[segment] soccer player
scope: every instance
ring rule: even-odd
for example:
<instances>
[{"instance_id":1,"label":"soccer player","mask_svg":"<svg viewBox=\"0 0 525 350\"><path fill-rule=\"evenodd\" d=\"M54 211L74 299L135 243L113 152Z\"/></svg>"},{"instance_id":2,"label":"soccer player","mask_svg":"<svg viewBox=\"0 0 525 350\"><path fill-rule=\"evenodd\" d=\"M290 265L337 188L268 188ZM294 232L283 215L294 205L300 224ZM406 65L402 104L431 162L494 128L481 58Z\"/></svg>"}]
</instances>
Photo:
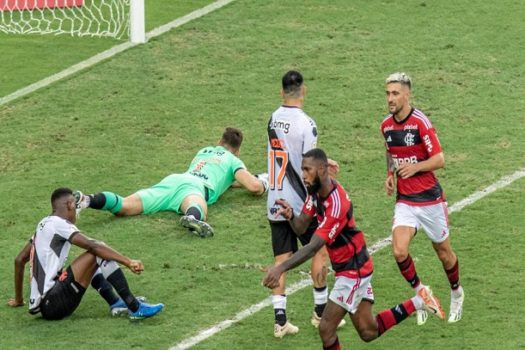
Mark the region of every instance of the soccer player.
<instances>
[{"instance_id":1,"label":"soccer player","mask_svg":"<svg viewBox=\"0 0 525 350\"><path fill-rule=\"evenodd\" d=\"M274 214L280 209L275 200L284 199L289 203L298 215L306 196L306 189L301 179L301 160L304 153L317 146L317 130L315 122L302 110L306 91L302 76L298 71L290 70L282 78L282 85L281 96L284 102L272 115L268 125L268 172L269 186L267 208L267 213L272 235L272 246L276 264L283 262L291 256L298 248L297 239L304 245L308 243L316 227L314 222L304 235L297 236L287 220ZM315 306L311 322L314 326L318 327L323 310L327 302L328 294L326 279L327 270L326 268L327 254L323 247L312 260L311 269L311 275L314 287L313 292ZM275 322L274 327L274 336L281 338L287 334L296 334L299 329L288 321L286 314L285 274L283 274L280 283L272 291L272 301L274 309ZM335 175L338 169L337 162L330 161L330 170Z\"/></svg>"},{"instance_id":2,"label":"soccer player","mask_svg":"<svg viewBox=\"0 0 525 350\"><path fill-rule=\"evenodd\" d=\"M118 216L127 216L156 213L162 211L172 211L185 214L180 219L181 225L202 237L213 237L213 228L205 221L207 216L207 206L215 203L224 192L231 186L242 187L255 194L262 195L267 189L267 177L265 173L255 176L250 173L239 157L243 135L240 129L232 128L226 128L217 146L205 147L197 153L186 172L182 174L171 174L152 187L144 189L124 198L112 192L103 192L84 196L80 191L75 192L78 211L88 207L90 208L109 211Z\"/></svg>"},{"instance_id":3,"label":"soccer player","mask_svg":"<svg viewBox=\"0 0 525 350\"><path fill-rule=\"evenodd\" d=\"M381 131L385 139L387 166L387 175L384 186L388 195L392 195L397 182L397 192L392 231L392 247L394 257L403 276L416 292L423 287L416 271L414 263L409 253L409 246L419 228L423 228L444 268L451 288L451 301L448 322L456 322L461 320L464 292L459 280L459 266L458 259L452 248L449 236L448 211L444 193L433 171L445 166L444 155L435 130L430 121L423 112L411 106L410 102L411 90L411 78L404 73L392 73L386 80L386 96L389 112L381 124ZM427 314L422 311L417 313L417 322L420 326L426 322Z\"/></svg>"},{"instance_id":4,"label":"soccer player","mask_svg":"<svg viewBox=\"0 0 525 350\"><path fill-rule=\"evenodd\" d=\"M89 284L96 288L109 304L112 312L125 308L131 319L140 319L156 315L164 308L163 304L147 304L140 301L131 293L125 276L117 263L124 265L138 275L145 269L141 261L128 258L103 243L90 238L81 233L75 225L76 217L76 205L72 190L65 188L58 188L51 195L52 213L40 221L29 243L24 247L15 260L15 298L8 301L9 306L20 306L24 304L22 295L23 289L22 283L25 263L30 260L31 272L31 288L29 310L31 314L41 314L44 319L57 320L71 315L78 306ZM86 250L65 269L65 264L72 244ZM113 288L118 292L119 297L115 296Z\"/></svg>"},{"instance_id":5,"label":"soccer player","mask_svg":"<svg viewBox=\"0 0 525 350\"><path fill-rule=\"evenodd\" d=\"M297 234L304 233L316 216L318 226L309 243L286 260L268 270L262 284L273 289L280 284L280 278L283 273L298 266L313 256L323 247L327 246L336 280L320 322L319 331L324 349L341 349L336 332L338 324L348 312L360 338L366 342L374 340L392 327L404 320L416 310L427 309L441 318L445 316L437 299L429 287L421 288L416 296L401 303L390 309L382 310L375 318L372 312L374 297L371 283L373 268L373 263L366 246L363 232L356 227L352 203L342 186L329 176L326 153L320 149L313 149L304 154L302 162L303 180L308 190L308 194L300 215L296 215L291 205L283 200L278 200L279 209L275 212L286 219Z\"/></svg>"}]
</instances>

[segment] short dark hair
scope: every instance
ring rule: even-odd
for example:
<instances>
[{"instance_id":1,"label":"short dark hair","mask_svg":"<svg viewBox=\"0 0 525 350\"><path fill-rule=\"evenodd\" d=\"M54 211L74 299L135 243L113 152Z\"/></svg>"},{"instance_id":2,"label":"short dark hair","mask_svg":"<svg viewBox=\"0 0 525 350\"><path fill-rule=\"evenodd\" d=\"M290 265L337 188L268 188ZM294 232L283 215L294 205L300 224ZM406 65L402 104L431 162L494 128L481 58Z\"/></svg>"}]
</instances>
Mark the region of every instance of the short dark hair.
<instances>
[{"instance_id":1,"label":"short dark hair","mask_svg":"<svg viewBox=\"0 0 525 350\"><path fill-rule=\"evenodd\" d=\"M55 202L60 199L64 197L73 195L73 191L71 189L63 187L64 188L58 188L54 190L51 196L51 203L54 209L55 205Z\"/></svg>"},{"instance_id":2,"label":"short dark hair","mask_svg":"<svg viewBox=\"0 0 525 350\"><path fill-rule=\"evenodd\" d=\"M299 93L300 89L303 84L303 77L300 72L293 70L289 70L282 78L282 88L285 94L289 94L294 95Z\"/></svg>"},{"instance_id":3,"label":"short dark hair","mask_svg":"<svg viewBox=\"0 0 525 350\"><path fill-rule=\"evenodd\" d=\"M228 145L234 149L239 149L241 146L243 139L243 135L241 130L236 128L228 127L227 127L223 133L222 138L221 137L222 142Z\"/></svg>"},{"instance_id":4,"label":"short dark hair","mask_svg":"<svg viewBox=\"0 0 525 350\"><path fill-rule=\"evenodd\" d=\"M322 149L318 148L314 148L303 154L303 158L312 158L319 161L324 165L327 166L328 164L328 159L326 154Z\"/></svg>"}]
</instances>

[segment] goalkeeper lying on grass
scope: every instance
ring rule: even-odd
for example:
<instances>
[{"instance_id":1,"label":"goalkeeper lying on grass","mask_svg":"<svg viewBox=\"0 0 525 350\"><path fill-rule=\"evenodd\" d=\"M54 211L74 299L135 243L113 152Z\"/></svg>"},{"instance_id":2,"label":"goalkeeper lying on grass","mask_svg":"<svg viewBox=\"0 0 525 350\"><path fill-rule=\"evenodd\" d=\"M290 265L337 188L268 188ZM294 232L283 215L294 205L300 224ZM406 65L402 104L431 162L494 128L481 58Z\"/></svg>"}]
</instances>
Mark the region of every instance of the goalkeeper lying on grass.
<instances>
[{"instance_id":1,"label":"goalkeeper lying on grass","mask_svg":"<svg viewBox=\"0 0 525 350\"><path fill-rule=\"evenodd\" d=\"M261 195L267 191L268 185L267 175L263 174L255 176L248 171L242 161L238 158L243 137L242 133L239 129L231 128L226 128L217 146L211 146L201 149L195 156L186 172L182 174L171 174L155 185L149 188L140 190L135 193L124 198L112 192L103 192L84 196L80 191L75 192L77 212L85 208L90 208L109 211L118 216L129 216L143 214L149 214L162 211L172 211L183 214L180 220L181 225L187 228L192 232L202 237L208 237L213 236L213 228L205 222L207 215L207 206L215 203L224 192L231 186L245 187L249 191L255 194Z\"/></svg>"}]
</instances>

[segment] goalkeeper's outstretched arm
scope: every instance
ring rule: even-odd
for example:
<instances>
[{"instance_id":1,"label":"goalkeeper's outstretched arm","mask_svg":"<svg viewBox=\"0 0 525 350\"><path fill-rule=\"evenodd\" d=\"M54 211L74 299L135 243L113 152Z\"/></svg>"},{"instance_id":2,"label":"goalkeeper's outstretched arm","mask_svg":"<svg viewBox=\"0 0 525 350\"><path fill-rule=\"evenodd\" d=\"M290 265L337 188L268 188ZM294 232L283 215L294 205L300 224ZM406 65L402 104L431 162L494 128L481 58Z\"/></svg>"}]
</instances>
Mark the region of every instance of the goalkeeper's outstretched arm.
<instances>
[{"instance_id":1,"label":"goalkeeper's outstretched arm","mask_svg":"<svg viewBox=\"0 0 525 350\"><path fill-rule=\"evenodd\" d=\"M259 195L264 194L268 189L268 178L267 174L252 175L248 170L244 169L239 169L235 174L235 178L237 183L252 193Z\"/></svg>"}]
</instances>

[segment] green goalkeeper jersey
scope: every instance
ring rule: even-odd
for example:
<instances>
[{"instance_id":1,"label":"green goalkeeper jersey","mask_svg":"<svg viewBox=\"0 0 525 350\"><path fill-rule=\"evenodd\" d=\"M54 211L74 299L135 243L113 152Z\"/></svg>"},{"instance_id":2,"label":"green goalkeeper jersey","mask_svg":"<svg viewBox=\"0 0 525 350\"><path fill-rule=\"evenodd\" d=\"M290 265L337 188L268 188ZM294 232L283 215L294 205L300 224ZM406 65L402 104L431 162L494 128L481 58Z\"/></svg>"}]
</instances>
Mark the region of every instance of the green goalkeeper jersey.
<instances>
[{"instance_id":1,"label":"green goalkeeper jersey","mask_svg":"<svg viewBox=\"0 0 525 350\"><path fill-rule=\"evenodd\" d=\"M235 180L235 174L237 170L246 168L243 162L237 157L225 148L221 146L205 147L198 152L192 161L186 173L201 179L209 190L208 204L215 203L221 195L232 185Z\"/></svg>"}]
</instances>

